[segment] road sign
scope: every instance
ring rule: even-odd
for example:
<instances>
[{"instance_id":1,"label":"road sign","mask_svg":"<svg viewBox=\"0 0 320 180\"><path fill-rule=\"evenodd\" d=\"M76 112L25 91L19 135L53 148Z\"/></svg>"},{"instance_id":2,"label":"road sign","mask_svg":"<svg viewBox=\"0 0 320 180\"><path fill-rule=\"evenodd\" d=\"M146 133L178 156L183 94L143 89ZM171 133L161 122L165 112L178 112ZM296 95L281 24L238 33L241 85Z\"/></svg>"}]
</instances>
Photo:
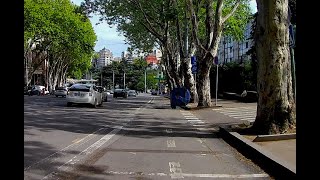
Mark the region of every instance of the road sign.
<instances>
[{"instance_id":1,"label":"road sign","mask_svg":"<svg viewBox=\"0 0 320 180\"><path fill-rule=\"evenodd\" d=\"M214 61L214 62L217 66L218 62L218 56L215 56Z\"/></svg>"},{"instance_id":2,"label":"road sign","mask_svg":"<svg viewBox=\"0 0 320 180\"><path fill-rule=\"evenodd\" d=\"M193 74L197 73L197 69L196 60L196 56L192 56L191 59L191 65L192 65L191 69Z\"/></svg>"}]
</instances>

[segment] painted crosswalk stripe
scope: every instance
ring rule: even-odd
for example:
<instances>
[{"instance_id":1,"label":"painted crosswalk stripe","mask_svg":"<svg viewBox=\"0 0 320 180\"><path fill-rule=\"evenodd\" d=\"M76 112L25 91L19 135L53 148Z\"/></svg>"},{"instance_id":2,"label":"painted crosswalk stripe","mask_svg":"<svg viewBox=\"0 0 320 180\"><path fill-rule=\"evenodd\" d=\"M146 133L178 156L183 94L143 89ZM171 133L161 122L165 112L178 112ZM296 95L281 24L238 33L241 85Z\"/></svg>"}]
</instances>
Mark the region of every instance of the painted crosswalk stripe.
<instances>
[{"instance_id":1,"label":"painted crosswalk stripe","mask_svg":"<svg viewBox=\"0 0 320 180\"><path fill-rule=\"evenodd\" d=\"M244 118L253 117L254 115L255 114L250 114L252 115L248 114L250 115L238 114L236 115L229 115L230 117L239 118Z\"/></svg>"},{"instance_id":2,"label":"painted crosswalk stripe","mask_svg":"<svg viewBox=\"0 0 320 180\"><path fill-rule=\"evenodd\" d=\"M238 112L240 111L236 112L225 112L224 114L230 115L242 113L240 114L255 114L255 112L250 111L240 112L242 111Z\"/></svg>"},{"instance_id":3,"label":"painted crosswalk stripe","mask_svg":"<svg viewBox=\"0 0 320 180\"><path fill-rule=\"evenodd\" d=\"M228 108L212 109L213 111L218 112L224 115L228 116L232 118L240 119L242 121L246 121L253 122L255 121L256 113L256 107L231 107L233 108Z\"/></svg>"},{"instance_id":4,"label":"painted crosswalk stripe","mask_svg":"<svg viewBox=\"0 0 320 180\"><path fill-rule=\"evenodd\" d=\"M192 119L199 119L196 117L190 117L186 118L187 120Z\"/></svg>"}]
</instances>

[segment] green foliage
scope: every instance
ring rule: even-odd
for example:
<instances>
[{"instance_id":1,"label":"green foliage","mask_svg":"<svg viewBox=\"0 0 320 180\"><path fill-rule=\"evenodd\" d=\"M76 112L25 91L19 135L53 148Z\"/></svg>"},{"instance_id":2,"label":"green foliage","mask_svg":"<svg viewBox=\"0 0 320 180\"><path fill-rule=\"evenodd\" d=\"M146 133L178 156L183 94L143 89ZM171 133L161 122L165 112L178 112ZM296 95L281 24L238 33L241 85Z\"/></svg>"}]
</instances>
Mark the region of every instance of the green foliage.
<instances>
[{"instance_id":1,"label":"green foliage","mask_svg":"<svg viewBox=\"0 0 320 180\"><path fill-rule=\"evenodd\" d=\"M58 60L63 61L62 66L68 67L69 76L79 77L88 70L91 65L90 62L97 37L96 36L90 21L84 14L79 7L73 4L68 0L25 0L24 13L24 36L25 51L30 51L30 48L33 43L37 42L37 48L32 50L33 51L39 50L48 52L52 58L48 59L52 62Z\"/></svg>"},{"instance_id":2,"label":"green foliage","mask_svg":"<svg viewBox=\"0 0 320 180\"><path fill-rule=\"evenodd\" d=\"M235 40L240 41L244 39L244 34L245 28L249 20L252 15L250 12L251 11L250 9L249 0L242 0L241 4L239 6L235 12L234 15L229 18L226 22L224 26L223 33L224 35L229 36L235 39ZM225 0L225 5L223 9L223 16L231 12L235 2L234 0Z\"/></svg>"}]
</instances>

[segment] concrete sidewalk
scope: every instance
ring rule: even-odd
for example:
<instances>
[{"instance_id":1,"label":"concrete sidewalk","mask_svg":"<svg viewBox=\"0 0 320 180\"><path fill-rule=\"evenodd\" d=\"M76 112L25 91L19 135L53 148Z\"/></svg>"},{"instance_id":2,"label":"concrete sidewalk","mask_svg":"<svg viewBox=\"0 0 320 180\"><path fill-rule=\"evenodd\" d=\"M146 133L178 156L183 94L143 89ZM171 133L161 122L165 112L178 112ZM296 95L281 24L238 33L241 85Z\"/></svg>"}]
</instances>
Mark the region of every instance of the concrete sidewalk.
<instances>
[{"instance_id":1,"label":"concrete sidewalk","mask_svg":"<svg viewBox=\"0 0 320 180\"><path fill-rule=\"evenodd\" d=\"M224 100L218 99L217 105L222 107L216 107L201 109L196 108L197 104L191 103L186 110L190 111L198 117L205 121L208 127L216 126L220 127L219 131L222 138L228 143L248 158L252 160L260 166L267 172L271 175L277 178L296 178L296 137L282 140L275 135L270 139L266 140L253 141L257 136L241 134L234 132L231 127L231 124L244 124L244 123L248 125L248 122L240 121L234 118L222 115L217 111L211 110L218 108L230 108L254 106L256 107L256 103L243 103L238 101L228 100ZM215 100L213 100L213 104L215 104Z\"/></svg>"}]
</instances>

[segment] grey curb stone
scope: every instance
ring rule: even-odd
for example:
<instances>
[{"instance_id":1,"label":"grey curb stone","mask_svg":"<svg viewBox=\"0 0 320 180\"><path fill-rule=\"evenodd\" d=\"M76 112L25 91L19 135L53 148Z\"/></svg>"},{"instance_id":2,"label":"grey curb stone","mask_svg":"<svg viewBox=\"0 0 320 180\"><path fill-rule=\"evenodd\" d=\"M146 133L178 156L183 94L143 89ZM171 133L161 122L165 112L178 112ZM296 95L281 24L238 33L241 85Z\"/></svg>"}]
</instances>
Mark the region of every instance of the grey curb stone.
<instances>
[{"instance_id":1,"label":"grey curb stone","mask_svg":"<svg viewBox=\"0 0 320 180\"><path fill-rule=\"evenodd\" d=\"M292 139L296 139L296 133L293 133L289 134L285 134L269 135L259 135L252 141L254 142L258 142L271 141L286 140Z\"/></svg>"},{"instance_id":2,"label":"grey curb stone","mask_svg":"<svg viewBox=\"0 0 320 180\"><path fill-rule=\"evenodd\" d=\"M246 157L250 159L258 165L265 171L270 175L277 179L295 179L296 177L296 167L295 167L283 160L277 157L276 157L269 152L265 150L260 146L241 136L239 133L235 132L229 132L226 127L219 127L219 136L223 139L229 144L235 148L242 154Z\"/></svg>"}]
</instances>

